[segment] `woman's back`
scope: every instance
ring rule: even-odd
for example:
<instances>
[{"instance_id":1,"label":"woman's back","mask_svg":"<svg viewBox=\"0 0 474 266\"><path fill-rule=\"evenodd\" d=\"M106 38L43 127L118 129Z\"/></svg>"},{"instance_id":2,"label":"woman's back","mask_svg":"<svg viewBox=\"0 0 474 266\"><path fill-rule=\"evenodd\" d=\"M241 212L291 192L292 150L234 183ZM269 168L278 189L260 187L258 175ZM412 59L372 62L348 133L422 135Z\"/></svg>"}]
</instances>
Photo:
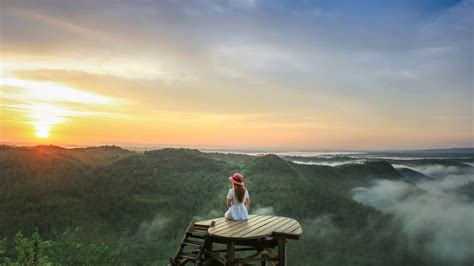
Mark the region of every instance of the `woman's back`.
<instances>
[{"instance_id":1,"label":"woman's back","mask_svg":"<svg viewBox=\"0 0 474 266\"><path fill-rule=\"evenodd\" d=\"M241 204L245 205L246 200L249 198L249 194L247 190L245 188L245 195L242 201L243 202L239 202L236 195L235 190L234 188L231 188L228 193L227 198L232 200L233 204L237 205Z\"/></svg>"},{"instance_id":2,"label":"woman's back","mask_svg":"<svg viewBox=\"0 0 474 266\"><path fill-rule=\"evenodd\" d=\"M231 183L232 181L232 187L229 191L227 197L227 205L229 209L225 214L225 218L236 220L244 220L248 219L248 208L250 207L250 203L249 194L246 188L245 188L242 175L236 172L234 175L228 178Z\"/></svg>"},{"instance_id":3,"label":"woman's back","mask_svg":"<svg viewBox=\"0 0 474 266\"><path fill-rule=\"evenodd\" d=\"M247 208L245 204L246 202L249 198L249 194L247 190L245 190L245 193L242 202L239 202L236 195L235 191L233 188L229 190L227 197L228 200L232 200L232 204L229 208L229 209L226 213L225 217L230 219L237 220L247 220L248 218L248 212Z\"/></svg>"}]
</instances>

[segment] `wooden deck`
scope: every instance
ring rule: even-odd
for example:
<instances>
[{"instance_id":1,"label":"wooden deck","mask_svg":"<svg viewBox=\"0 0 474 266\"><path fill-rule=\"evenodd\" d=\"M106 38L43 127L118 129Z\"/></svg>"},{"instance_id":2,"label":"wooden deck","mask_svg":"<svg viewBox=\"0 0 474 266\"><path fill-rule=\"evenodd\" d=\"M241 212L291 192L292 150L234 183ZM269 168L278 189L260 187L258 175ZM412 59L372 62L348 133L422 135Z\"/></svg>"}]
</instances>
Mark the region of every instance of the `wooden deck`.
<instances>
[{"instance_id":1,"label":"wooden deck","mask_svg":"<svg viewBox=\"0 0 474 266\"><path fill-rule=\"evenodd\" d=\"M196 226L209 226L208 232L209 236L223 239L240 240L256 239L273 236L273 235L286 236L286 238L295 239L299 239L302 233L302 229L299 223L295 220L290 218L284 217L264 215L250 215L248 220L244 221L237 221L221 218L214 219L196 222ZM216 225L209 227L214 220L215 224Z\"/></svg>"},{"instance_id":2,"label":"wooden deck","mask_svg":"<svg viewBox=\"0 0 474 266\"><path fill-rule=\"evenodd\" d=\"M290 218L284 217L265 215L250 215L248 220L244 221L236 221L223 218L218 218L190 223L191 224L178 252L178 256L172 260L172 265L182 265L186 264L186 260L182 263L175 261L181 261L179 256L182 252L185 245L190 243L187 237L202 237L196 234L196 229L207 230L207 234L202 236L205 240L201 245L193 254L203 254L202 258L196 255L194 259L196 265L238 265L258 262L262 265L269 263L272 265L286 265L286 245L287 239L299 239L302 234L302 229L299 223L295 220ZM215 247L222 244L226 245L224 249L220 249ZM193 259L193 255L188 253L187 258Z\"/></svg>"}]
</instances>

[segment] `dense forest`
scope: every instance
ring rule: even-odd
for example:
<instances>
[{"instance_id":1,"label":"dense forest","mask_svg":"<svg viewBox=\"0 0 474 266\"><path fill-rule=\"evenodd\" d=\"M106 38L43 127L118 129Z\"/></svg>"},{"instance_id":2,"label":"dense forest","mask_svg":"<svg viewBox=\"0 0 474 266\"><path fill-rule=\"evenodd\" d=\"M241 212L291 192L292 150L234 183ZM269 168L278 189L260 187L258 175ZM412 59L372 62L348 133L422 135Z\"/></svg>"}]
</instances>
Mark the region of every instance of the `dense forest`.
<instances>
[{"instance_id":1,"label":"dense forest","mask_svg":"<svg viewBox=\"0 0 474 266\"><path fill-rule=\"evenodd\" d=\"M333 166L296 164L275 155L255 156L204 152L188 149L163 149L137 153L113 146L69 149L53 146L19 147L1 146L0 154L0 264L89 264L165 265L174 254L186 227L192 219L197 220L222 216L226 210L224 199L229 186L227 177L236 171L243 174L252 199L251 213L268 213L298 219L303 227L303 237L298 241L290 241L288 247L289 265L434 265L446 263L427 256L422 250L425 235L414 241L401 232L400 222L391 215L355 201L351 198L351 189L371 184L375 178L405 182L413 194L425 192L411 181L430 177L409 169L395 169L388 161L372 160L364 163ZM467 194L472 183L461 189Z\"/></svg>"}]
</instances>

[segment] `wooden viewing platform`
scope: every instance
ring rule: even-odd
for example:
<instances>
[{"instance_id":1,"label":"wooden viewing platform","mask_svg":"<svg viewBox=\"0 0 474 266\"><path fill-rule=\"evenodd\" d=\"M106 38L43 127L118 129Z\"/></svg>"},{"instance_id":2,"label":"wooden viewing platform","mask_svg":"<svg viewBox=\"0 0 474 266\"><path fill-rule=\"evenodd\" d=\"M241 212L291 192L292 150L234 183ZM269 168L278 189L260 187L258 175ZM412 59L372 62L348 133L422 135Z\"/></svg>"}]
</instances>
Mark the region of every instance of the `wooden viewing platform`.
<instances>
[{"instance_id":1,"label":"wooden viewing platform","mask_svg":"<svg viewBox=\"0 0 474 266\"><path fill-rule=\"evenodd\" d=\"M175 257L171 258L171 265L184 265L189 262L199 265L247 265L252 262L260 262L263 266L268 262L280 265L286 265L286 243L287 239L298 239L302 234L302 229L299 223L295 220L290 218L284 217L265 215L250 215L248 220L242 221L238 221L221 218L212 219L203 221L193 222L189 226ZM244 257L237 257L235 252L241 252ZM214 248L218 245L225 245L225 248ZM194 250L186 251L187 247L195 248Z\"/></svg>"}]
</instances>

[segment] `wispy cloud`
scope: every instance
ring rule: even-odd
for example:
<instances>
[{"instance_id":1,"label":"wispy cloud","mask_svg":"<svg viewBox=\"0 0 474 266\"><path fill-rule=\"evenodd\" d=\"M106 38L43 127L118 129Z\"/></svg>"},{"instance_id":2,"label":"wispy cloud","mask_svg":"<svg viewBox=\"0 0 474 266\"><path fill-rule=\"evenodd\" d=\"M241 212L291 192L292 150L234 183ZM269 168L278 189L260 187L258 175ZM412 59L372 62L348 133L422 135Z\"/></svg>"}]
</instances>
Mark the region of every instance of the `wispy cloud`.
<instances>
[{"instance_id":1,"label":"wispy cloud","mask_svg":"<svg viewBox=\"0 0 474 266\"><path fill-rule=\"evenodd\" d=\"M283 138L304 138L294 146L319 147L329 144L341 147L387 147L396 143L405 147L461 146L471 144L472 120L472 21L470 12L473 1L427 3L415 1L395 1L383 5L374 1L366 5L352 5L344 2L272 1L242 0L217 1L144 1L128 2L106 1L52 2L24 1L3 1L1 10L2 52L2 71L15 75L27 71L43 76L37 82L53 82L71 86L99 95L129 97L143 108L116 110L141 119L144 112L134 112L139 109L157 112L234 113L255 114L261 117L270 114L280 118L266 134L279 134ZM421 132L430 132L430 137L420 137ZM287 134L290 124L295 133ZM50 71L49 76L39 74ZM68 79L74 76L74 84ZM451 119L438 119L447 116Z\"/></svg>"}]
</instances>

